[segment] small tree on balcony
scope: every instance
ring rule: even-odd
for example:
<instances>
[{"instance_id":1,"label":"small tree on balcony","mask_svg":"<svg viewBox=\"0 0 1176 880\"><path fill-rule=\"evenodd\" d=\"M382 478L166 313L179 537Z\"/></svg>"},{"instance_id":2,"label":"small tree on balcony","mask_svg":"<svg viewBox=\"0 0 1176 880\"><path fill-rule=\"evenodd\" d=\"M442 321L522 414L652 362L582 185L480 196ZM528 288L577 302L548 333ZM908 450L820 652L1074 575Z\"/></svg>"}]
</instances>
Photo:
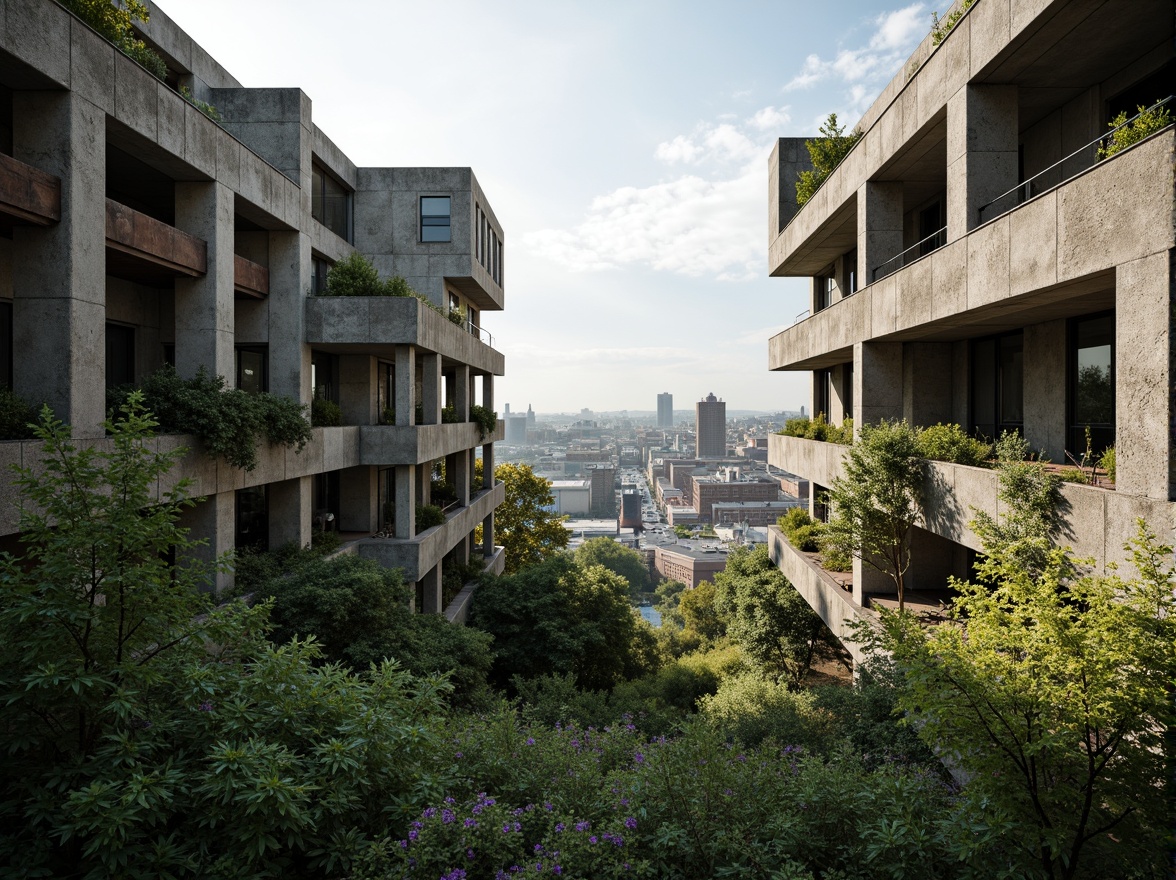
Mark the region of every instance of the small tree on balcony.
<instances>
[{"instance_id":1,"label":"small tree on balcony","mask_svg":"<svg viewBox=\"0 0 1176 880\"><path fill-rule=\"evenodd\" d=\"M905 576L910 566L910 541L915 524L922 514L924 503L924 466L917 432L903 420L862 425L859 440L847 450L843 475L835 480L828 494L834 512L824 537L824 546L836 553L855 557L891 578L895 584L900 610L904 608Z\"/></svg>"},{"instance_id":2,"label":"small tree on balcony","mask_svg":"<svg viewBox=\"0 0 1176 880\"><path fill-rule=\"evenodd\" d=\"M819 129L821 137L806 141L805 146L809 153L813 166L813 171L800 171L796 184L796 197L798 207L803 206L812 196L849 152L861 137L862 133L856 128L846 135L844 126L838 126L837 113L830 113L826 121Z\"/></svg>"}]
</instances>

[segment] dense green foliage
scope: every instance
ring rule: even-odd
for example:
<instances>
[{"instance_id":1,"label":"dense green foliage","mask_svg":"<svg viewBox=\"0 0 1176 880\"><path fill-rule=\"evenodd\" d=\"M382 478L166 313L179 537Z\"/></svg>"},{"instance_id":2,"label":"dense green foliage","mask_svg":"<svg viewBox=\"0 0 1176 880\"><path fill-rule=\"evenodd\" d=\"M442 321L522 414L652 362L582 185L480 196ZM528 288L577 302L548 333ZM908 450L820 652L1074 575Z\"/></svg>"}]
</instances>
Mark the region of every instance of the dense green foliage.
<instances>
[{"instance_id":1,"label":"dense green foliage","mask_svg":"<svg viewBox=\"0 0 1176 880\"><path fill-rule=\"evenodd\" d=\"M568 545L569 535L563 524L566 518L550 511L554 501L549 482L544 478L536 475L528 465L505 463L495 467L495 479L504 484L504 503L495 511L495 542L505 548L505 573L511 574L541 562L562 551Z\"/></svg>"},{"instance_id":2,"label":"dense green foliage","mask_svg":"<svg viewBox=\"0 0 1176 880\"><path fill-rule=\"evenodd\" d=\"M6 388L0 387L0 440L15 440L30 439L35 436L33 426L38 420L38 413L36 409L14 392Z\"/></svg>"},{"instance_id":3,"label":"dense green foliage","mask_svg":"<svg viewBox=\"0 0 1176 880\"><path fill-rule=\"evenodd\" d=\"M342 411L340 406L332 400L316 396L312 399L311 410L311 424L315 427L333 427L342 425Z\"/></svg>"},{"instance_id":4,"label":"dense green foliage","mask_svg":"<svg viewBox=\"0 0 1176 880\"><path fill-rule=\"evenodd\" d=\"M446 516L442 507L432 504L418 505L415 509L415 516L416 532L419 533L433 527L441 525L446 521Z\"/></svg>"},{"instance_id":5,"label":"dense green foliage","mask_svg":"<svg viewBox=\"0 0 1176 880\"><path fill-rule=\"evenodd\" d=\"M813 166L813 171L800 171L796 184L796 197L798 207L802 206L809 200L862 136L861 132L855 129L846 135L844 126L838 126L836 113L831 113L819 129L820 137L804 141Z\"/></svg>"},{"instance_id":6,"label":"dense green foliage","mask_svg":"<svg viewBox=\"0 0 1176 880\"><path fill-rule=\"evenodd\" d=\"M439 314L446 315L445 311L412 288L402 276L394 276L386 280L381 279L378 271L366 257L356 251L333 264L327 274L325 286L320 295L327 296L377 296L412 297Z\"/></svg>"},{"instance_id":7,"label":"dense green foliage","mask_svg":"<svg viewBox=\"0 0 1176 880\"><path fill-rule=\"evenodd\" d=\"M959 425L939 423L919 430L917 439L920 454L927 459L971 466L986 466L993 453L992 446L967 434Z\"/></svg>"},{"instance_id":8,"label":"dense green foliage","mask_svg":"<svg viewBox=\"0 0 1176 880\"><path fill-rule=\"evenodd\" d=\"M96 31L111 42L121 51L161 80L166 80L167 68L163 59L135 35L133 27L135 21L148 22L149 12L147 5L139 0L121 0L117 4L111 0L59 0L63 5Z\"/></svg>"},{"instance_id":9,"label":"dense green foliage","mask_svg":"<svg viewBox=\"0 0 1176 880\"><path fill-rule=\"evenodd\" d=\"M257 446L263 439L271 445L279 445L301 451L311 437L311 426L306 417L305 407L288 398L268 393L249 393L237 388L228 388L223 376L210 374L202 367L193 379L182 379L170 365L165 365L142 381L143 404L153 413L162 432L193 434L201 441L204 452L213 457L222 457L231 465L250 471L258 465ZM115 408L121 406L130 389L118 389L112 394Z\"/></svg>"},{"instance_id":10,"label":"dense green foliage","mask_svg":"<svg viewBox=\"0 0 1176 880\"><path fill-rule=\"evenodd\" d=\"M1099 459L1098 466L1105 471L1109 480L1114 483L1116 479L1116 458L1115 447L1111 446L1105 450Z\"/></svg>"},{"instance_id":11,"label":"dense green foliage","mask_svg":"<svg viewBox=\"0 0 1176 880\"><path fill-rule=\"evenodd\" d=\"M924 486L924 463L916 431L904 421L883 421L875 425L863 424L857 443L850 448L844 460L843 473L834 482L829 492L833 515L824 532L823 543L842 557L852 556L884 573L894 581L900 609L904 607L905 575L910 565L910 541L912 530L922 514Z\"/></svg>"},{"instance_id":12,"label":"dense green foliage","mask_svg":"<svg viewBox=\"0 0 1176 880\"><path fill-rule=\"evenodd\" d=\"M1105 144L1098 148L1098 159L1106 159L1172 124L1170 109L1167 105L1153 108L1138 106L1136 118L1128 125L1128 114L1124 110L1110 121L1109 126L1112 130Z\"/></svg>"},{"instance_id":13,"label":"dense green foliage","mask_svg":"<svg viewBox=\"0 0 1176 880\"><path fill-rule=\"evenodd\" d=\"M628 585L630 597L636 599L642 594L648 591L650 581L648 568L642 555L637 551L622 545L608 537L600 537L585 541L575 550L574 557L577 563L584 567L596 564L602 565L625 580Z\"/></svg>"},{"instance_id":14,"label":"dense green foliage","mask_svg":"<svg viewBox=\"0 0 1176 880\"><path fill-rule=\"evenodd\" d=\"M780 434L813 440L824 441L842 444L853 444L853 418L846 417L842 422L841 426L835 426L828 423L824 413L818 413L814 418L802 417L788 419Z\"/></svg>"},{"instance_id":15,"label":"dense green foliage","mask_svg":"<svg viewBox=\"0 0 1176 880\"><path fill-rule=\"evenodd\" d=\"M601 565L581 566L561 554L510 575L486 581L474 595L469 624L494 635L492 682L505 689L514 675L526 679L549 673L573 673L580 686L589 689L606 689L625 679L635 677L652 663L653 640L647 626L629 607L627 582Z\"/></svg>"},{"instance_id":16,"label":"dense green foliage","mask_svg":"<svg viewBox=\"0 0 1176 880\"><path fill-rule=\"evenodd\" d=\"M484 440L493 434L497 426L497 412L477 404L471 404L469 408L469 418L478 426L479 432L479 439Z\"/></svg>"}]
</instances>

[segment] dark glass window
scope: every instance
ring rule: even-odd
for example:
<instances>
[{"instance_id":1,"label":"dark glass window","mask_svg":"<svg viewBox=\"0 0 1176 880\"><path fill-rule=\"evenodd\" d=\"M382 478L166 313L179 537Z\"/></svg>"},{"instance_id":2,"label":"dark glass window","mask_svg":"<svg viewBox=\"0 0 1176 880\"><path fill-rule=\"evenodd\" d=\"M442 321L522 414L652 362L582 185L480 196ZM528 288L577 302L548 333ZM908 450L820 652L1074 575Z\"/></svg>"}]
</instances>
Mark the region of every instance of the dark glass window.
<instances>
[{"instance_id":1,"label":"dark glass window","mask_svg":"<svg viewBox=\"0 0 1176 880\"><path fill-rule=\"evenodd\" d=\"M378 477L378 484L380 513L379 524L380 530L391 533L395 530L395 467L380 469Z\"/></svg>"},{"instance_id":2,"label":"dark glass window","mask_svg":"<svg viewBox=\"0 0 1176 880\"><path fill-rule=\"evenodd\" d=\"M857 250L855 249L848 253L846 257L847 269L847 285L849 294L855 293L858 289L857 264Z\"/></svg>"},{"instance_id":3,"label":"dark glass window","mask_svg":"<svg viewBox=\"0 0 1176 880\"><path fill-rule=\"evenodd\" d=\"M973 341L971 353L971 389L972 431L978 436L997 439L1005 431L1021 431L1023 427L1023 333L1017 332Z\"/></svg>"},{"instance_id":4,"label":"dark glass window","mask_svg":"<svg viewBox=\"0 0 1176 880\"><path fill-rule=\"evenodd\" d=\"M312 257L312 293L315 295L322 295L326 289L326 278L332 264L326 260L315 257Z\"/></svg>"},{"instance_id":5,"label":"dark glass window","mask_svg":"<svg viewBox=\"0 0 1176 880\"><path fill-rule=\"evenodd\" d=\"M322 532L338 531L338 520L340 509L340 478L338 470L315 475L313 482L314 526L315 530Z\"/></svg>"},{"instance_id":6,"label":"dark glass window","mask_svg":"<svg viewBox=\"0 0 1176 880\"><path fill-rule=\"evenodd\" d=\"M269 545L268 500L267 489L265 485L238 490L236 494L236 548L240 549L249 548L267 552Z\"/></svg>"},{"instance_id":7,"label":"dark glass window","mask_svg":"<svg viewBox=\"0 0 1176 880\"><path fill-rule=\"evenodd\" d=\"M352 221L352 194L339 182L324 169L316 164L312 166L312 217L340 237L350 242Z\"/></svg>"},{"instance_id":8,"label":"dark glass window","mask_svg":"<svg viewBox=\"0 0 1176 880\"><path fill-rule=\"evenodd\" d=\"M921 243L919 250L920 257L930 253L943 244L939 237L931 238L944 227L941 202L937 202L919 212L919 239Z\"/></svg>"},{"instance_id":9,"label":"dark glass window","mask_svg":"<svg viewBox=\"0 0 1176 880\"><path fill-rule=\"evenodd\" d=\"M105 353L106 357L106 388L133 384L135 380L135 359L134 328L123 325L106 323Z\"/></svg>"},{"instance_id":10,"label":"dark glass window","mask_svg":"<svg viewBox=\"0 0 1176 880\"><path fill-rule=\"evenodd\" d=\"M9 302L0 303L0 385L10 390L13 386L13 304Z\"/></svg>"},{"instance_id":11,"label":"dark glass window","mask_svg":"<svg viewBox=\"0 0 1176 880\"><path fill-rule=\"evenodd\" d=\"M239 389L252 393L268 391L267 360L266 348L257 347L255 348L237 348L236 353L236 384Z\"/></svg>"},{"instance_id":12,"label":"dark glass window","mask_svg":"<svg viewBox=\"0 0 1176 880\"><path fill-rule=\"evenodd\" d=\"M831 269L828 273L817 278L816 312L832 306L833 298L833 293L835 282Z\"/></svg>"},{"instance_id":13,"label":"dark glass window","mask_svg":"<svg viewBox=\"0 0 1176 880\"><path fill-rule=\"evenodd\" d=\"M443 197L420 197L420 241L425 242L451 242L451 201L449 196Z\"/></svg>"},{"instance_id":14,"label":"dark glass window","mask_svg":"<svg viewBox=\"0 0 1176 880\"><path fill-rule=\"evenodd\" d=\"M395 368L393 364L385 362L379 362L377 366L378 400L378 410L381 423L388 424L395 424Z\"/></svg>"},{"instance_id":15,"label":"dark glass window","mask_svg":"<svg viewBox=\"0 0 1176 880\"><path fill-rule=\"evenodd\" d=\"M321 352L312 352L311 375L312 393L315 398L332 401L338 404L338 360L337 356Z\"/></svg>"},{"instance_id":16,"label":"dark glass window","mask_svg":"<svg viewBox=\"0 0 1176 880\"><path fill-rule=\"evenodd\" d=\"M832 371L825 369L815 371L813 414L814 419L818 414L823 414L827 417L830 410L832 382Z\"/></svg>"},{"instance_id":17,"label":"dark glass window","mask_svg":"<svg viewBox=\"0 0 1176 880\"><path fill-rule=\"evenodd\" d=\"M1086 450L1086 429L1090 429L1092 450L1096 455L1115 443L1114 314L1109 313L1071 321L1069 339L1069 399L1070 427L1067 438L1067 451L1079 457Z\"/></svg>"}]
</instances>

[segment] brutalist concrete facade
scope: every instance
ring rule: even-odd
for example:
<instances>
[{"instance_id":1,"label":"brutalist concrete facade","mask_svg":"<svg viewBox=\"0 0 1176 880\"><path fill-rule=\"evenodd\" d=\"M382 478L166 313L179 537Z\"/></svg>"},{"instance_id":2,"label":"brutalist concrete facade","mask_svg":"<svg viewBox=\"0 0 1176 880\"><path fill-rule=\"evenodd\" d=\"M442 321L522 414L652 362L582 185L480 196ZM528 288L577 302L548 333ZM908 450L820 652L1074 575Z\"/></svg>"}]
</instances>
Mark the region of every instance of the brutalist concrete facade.
<instances>
[{"instance_id":1,"label":"brutalist concrete facade","mask_svg":"<svg viewBox=\"0 0 1176 880\"><path fill-rule=\"evenodd\" d=\"M494 377L504 373L504 360L479 322L482 311L503 309L503 231L469 168L359 168L314 124L311 99L298 89L245 88L156 7L141 35L167 61L168 79L161 82L52 0L0 2L0 292L0 308L9 316L12 388L31 401L47 401L79 439L102 445L106 389L113 381L138 381L167 361L184 377L205 369L243 387L262 388L309 405L316 394L340 405L343 426L317 428L303 452L263 447L259 467L247 473L202 454L194 437L161 437L158 444L191 448L172 478L191 477L200 501L187 522L213 557L234 548L242 536L261 545L310 541L315 528L347 533L349 550L403 569L423 611L440 612L442 569L480 553L501 571L502 551L494 546L494 512L504 493L493 481L493 442L502 438L501 423L484 437L469 416L473 402L494 409ZM329 265L357 251L371 259L383 276L401 275L440 312L413 298L317 297ZM444 524L419 531L415 511L431 501L431 476L439 461L452 488ZM10 485L0 520L0 536L18 529L16 497ZM6 461L34 461L36 443L6 443L0 453ZM179 94L181 88L218 109L219 124ZM485 482L474 479L478 449L485 465ZM460 325L445 317L450 308L465 316Z\"/></svg>"},{"instance_id":2,"label":"brutalist concrete facade","mask_svg":"<svg viewBox=\"0 0 1176 880\"><path fill-rule=\"evenodd\" d=\"M796 172L808 167L801 137L779 140L769 167L769 273L812 278L811 314L769 341L770 369L812 371L812 411L861 423L901 417L918 426L952 421L988 437L1013 428L1055 462L1083 452L1085 428L1091 427L1095 452L1114 444L1119 465L1115 489L1066 485L1064 541L1100 568L1124 561L1123 545L1142 516L1165 542L1171 540L1176 471L1172 312L1176 136L1171 126L1105 159L1094 144L1118 112L1152 104L1176 92L1172 9L1167 0L976 0L937 46L929 35L860 121L861 139L805 206L796 208ZM949 574L965 575L978 541L967 525L976 510L1000 512L994 471L936 463L929 470L927 515L915 538L914 588L940 588ZM813 569L776 531L770 544L773 557L835 631L891 586L871 569L855 566L852 593ZM769 463L812 480L814 502L841 470L841 447L777 435L769 440Z\"/></svg>"}]
</instances>

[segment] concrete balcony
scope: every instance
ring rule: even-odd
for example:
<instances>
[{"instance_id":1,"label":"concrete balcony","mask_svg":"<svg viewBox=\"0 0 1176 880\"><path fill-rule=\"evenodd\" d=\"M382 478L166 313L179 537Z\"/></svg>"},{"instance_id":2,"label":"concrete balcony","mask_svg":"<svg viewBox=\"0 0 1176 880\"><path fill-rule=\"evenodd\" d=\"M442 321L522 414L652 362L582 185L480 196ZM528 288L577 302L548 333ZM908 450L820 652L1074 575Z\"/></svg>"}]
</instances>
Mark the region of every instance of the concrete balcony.
<instances>
[{"instance_id":1,"label":"concrete balcony","mask_svg":"<svg viewBox=\"0 0 1176 880\"><path fill-rule=\"evenodd\" d=\"M1077 556L1093 559L1096 570L1103 570L1111 563L1121 564L1129 558L1123 546L1136 535L1138 519L1142 518L1160 535L1171 534L1176 516L1176 504L1085 485L1064 483L1061 488L1063 531L1056 539L1059 544L1071 547ZM934 534L976 550L983 550L980 540L968 525L979 511L996 518L1006 510L999 500L999 473L995 470L933 461L928 463L926 490L926 512L921 527ZM842 459L849 447L773 434L769 439L769 463L828 487L842 472Z\"/></svg>"},{"instance_id":2,"label":"concrete balcony","mask_svg":"<svg viewBox=\"0 0 1176 880\"><path fill-rule=\"evenodd\" d=\"M331 297L311 296L306 298L306 341L319 349L336 353L376 354L392 360L397 345L412 345L492 375L504 375L504 356L463 328L452 323L444 316L412 297Z\"/></svg>"},{"instance_id":3,"label":"concrete balcony","mask_svg":"<svg viewBox=\"0 0 1176 880\"><path fill-rule=\"evenodd\" d=\"M253 262L239 255L234 255L234 290L239 298L252 299L264 299L269 296L270 285L268 268Z\"/></svg>"},{"instance_id":4,"label":"concrete balcony","mask_svg":"<svg viewBox=\"0 0 1176 880\"><path fill-rule=\"evenodd\" d=\"M374 560L384 567L401 569L407 582L419 581L461 540L471 533L504 499L504 484L498 483L489 490L483 490L472 497L469 505L458 509L448 515L445 523L425 530L412 539L378 538L363 539L357 542L359 556Z\"/></svg>"},{"instance_id":5,"label":"concrete balcony","mask_svg":"<svg viewBox=\"0 0 1176 880\"><path fill-rule=\"evenodd\" d=\"M205 241L182 231L177 228L108 198L106 202L105 229L108 274L136 281L149 282L178 277L199 277L207 273L207 245Z\"/></svg>"},{"instance_id":6,"label":"concrete balcony","mask_svg":"<svg viewBox=\"0 0 1176 880\"><path fill-rule=\"evenodd\" d=\"M464 624L467 620L474 593L478 582L474 581L465 585L445 610L445 614L448 621L455 624ZM494 575L501 575L504 569L505 561L505 552L503 547L497 546L490 557L485 558L485 572ZM475 552L481 553L481 548L475 548Z\"/></svg>"},{"instance_id":7,"label":"concrete balcony","mask_svg":"<svg viewBox=\"0 0 1176 880\"><path fill-rule=\"evenodd\" d=\"M852 360L852 346L859 341L951 341L1087 313L1114 306L1114 267L1176 247L1173 157L1176 153L1176 129L1168 128L1040 195L780 333L768 341L770 370L815 370Z\"/></svg>"},{"instance_id":8,"label":"concrete balcony","mask_svg":"<svg viewBox=\"0 0 1176 880\"><path fill-rule=\"evenodd\" d=\"M500 419L493 434L481 437L478 427L473 422L411 426L397 426L381 425L360 427L360 464L378 466L393 464L420 464L485 444L502 440L504 436L504 422Z\"/></svg>"},{"instance_id":9,"label":"concrete balcony","mask_svg":"<svg viewBox=\"0 0 1176 880\"><path fill-rule=\"evenodd\" d=\"M768 526L769 555L772 561L810 606L814 609L837 638L850 652L856 664L865 659L860 647L852 639L852 623L861 621L871 623L876 621L875 615L854 601L852 595L808 556L795 549L776 526Z\"/></svg>"},{"instance_id":10,"label":"concrete balcony","mask_svg":"<svg viewBox=\"0 0 1176 880\"><path fill-rule=\"evenodd\" d=\"M44 226L59 222L61 215L61 180L56 177L6 155L0 154L0 213L10 224Z\"/></svg>"}]
</instances>

